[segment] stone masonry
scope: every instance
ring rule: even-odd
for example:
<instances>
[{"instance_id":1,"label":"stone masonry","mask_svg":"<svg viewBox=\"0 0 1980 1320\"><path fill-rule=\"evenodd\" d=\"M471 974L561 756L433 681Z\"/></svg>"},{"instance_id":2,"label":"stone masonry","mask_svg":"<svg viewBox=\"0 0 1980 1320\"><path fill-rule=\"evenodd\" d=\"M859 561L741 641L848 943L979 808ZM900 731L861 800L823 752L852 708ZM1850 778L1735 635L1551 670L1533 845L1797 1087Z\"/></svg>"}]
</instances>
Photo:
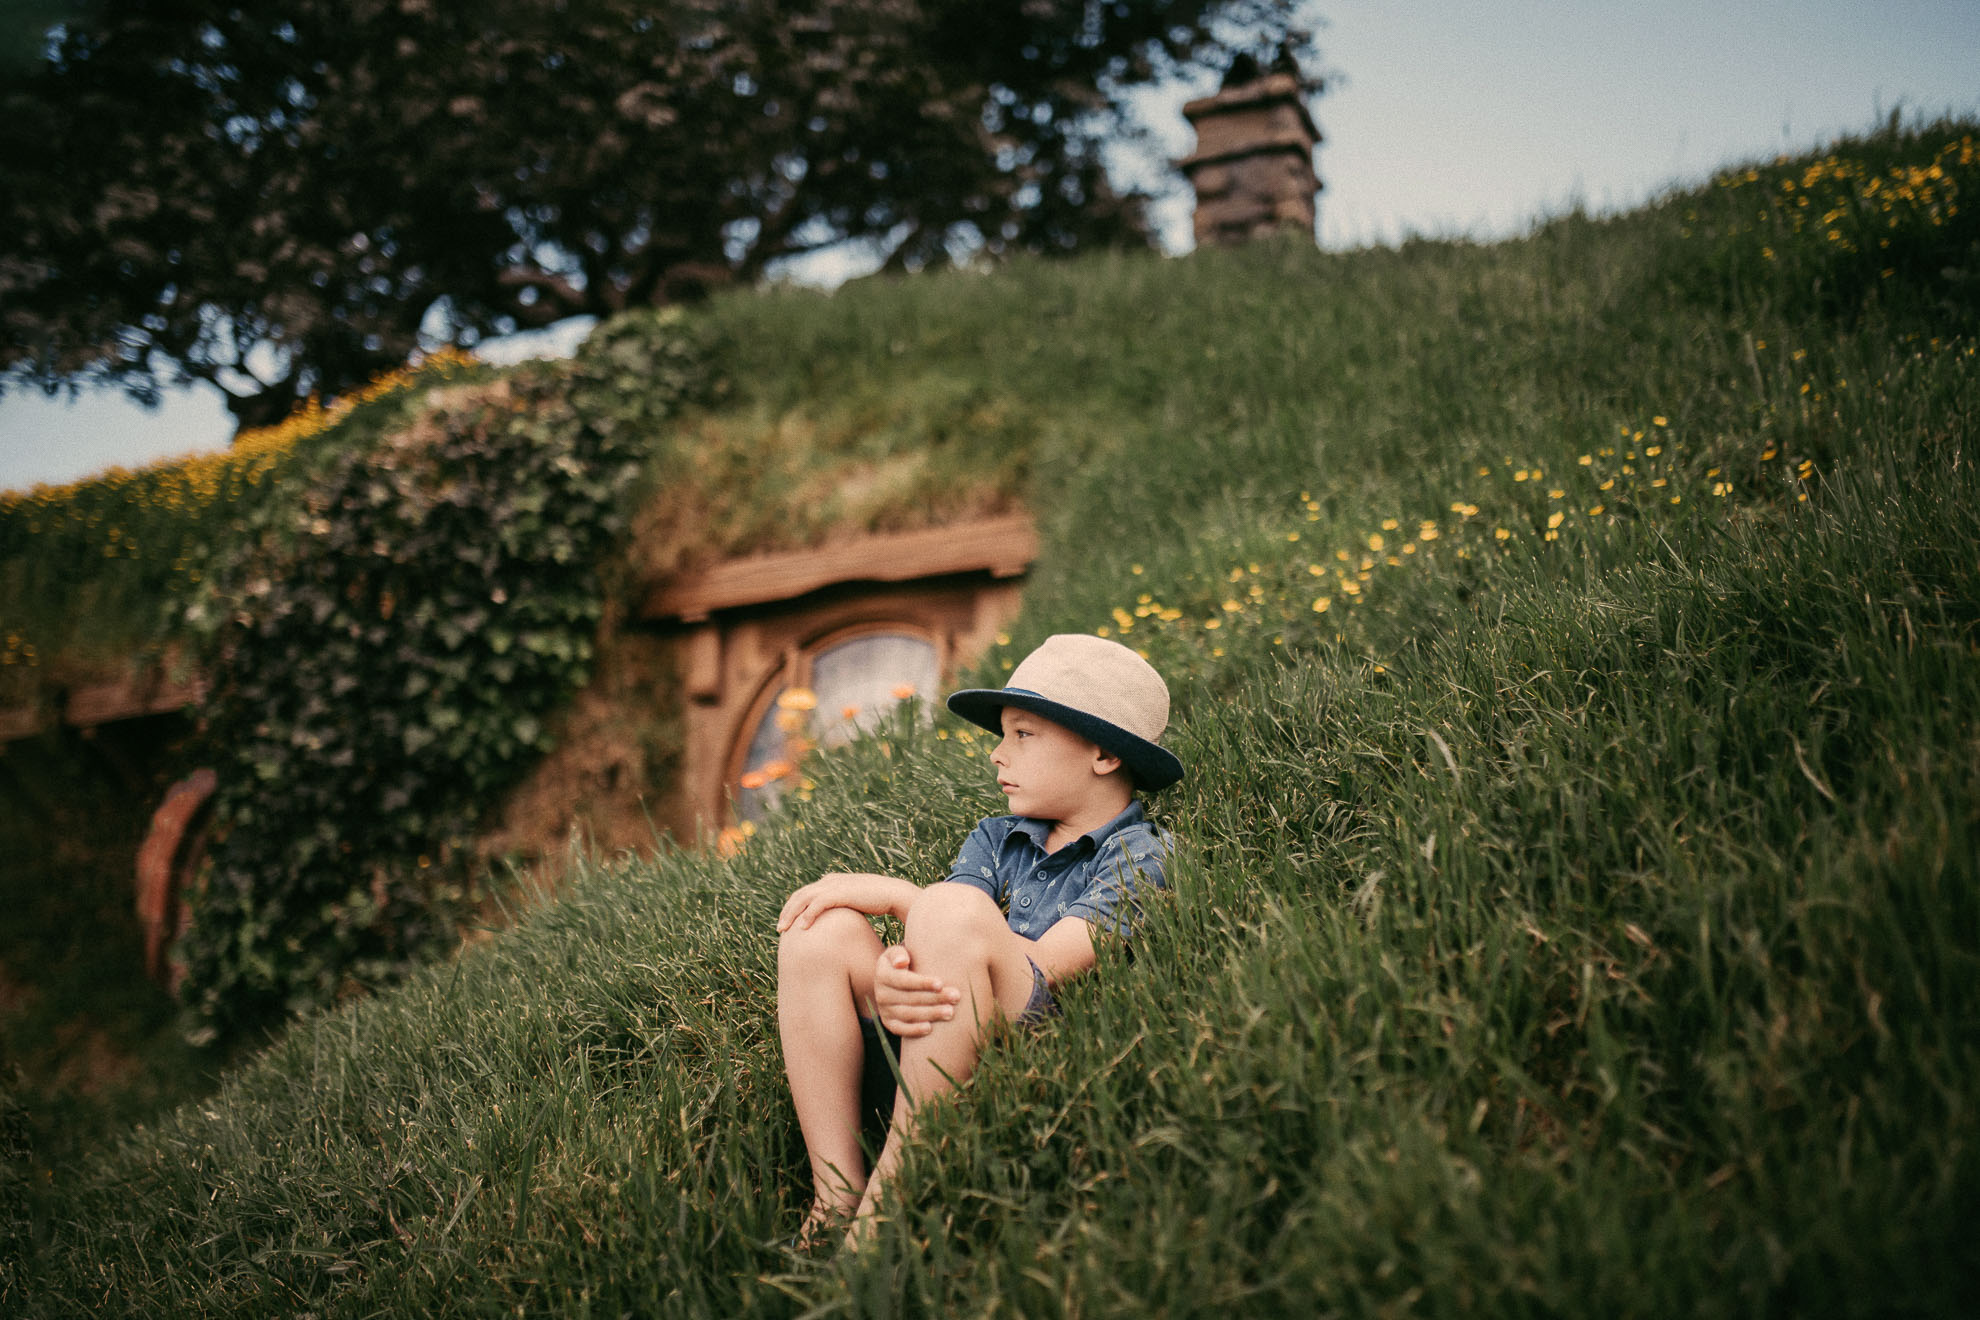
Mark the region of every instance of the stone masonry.
<instances>
[{"instance_id":1,"label":"stone masonry","mask_svg":"<svg viewBox=\"0 0 1980 1320\"><path fill-rule=\"evenodd\" d=\"M1322 138L1306 108L1300 79L1289 72L1273 71L1226 86L1216 94L1186 103L1183 113L1197 132L1196 151L1178 163L1197 194L1194 229L1197 245L1235 245L1288 227L1312 234L1320 185L1313 164L1313 150Z\"/></svg>"}]
</instances>

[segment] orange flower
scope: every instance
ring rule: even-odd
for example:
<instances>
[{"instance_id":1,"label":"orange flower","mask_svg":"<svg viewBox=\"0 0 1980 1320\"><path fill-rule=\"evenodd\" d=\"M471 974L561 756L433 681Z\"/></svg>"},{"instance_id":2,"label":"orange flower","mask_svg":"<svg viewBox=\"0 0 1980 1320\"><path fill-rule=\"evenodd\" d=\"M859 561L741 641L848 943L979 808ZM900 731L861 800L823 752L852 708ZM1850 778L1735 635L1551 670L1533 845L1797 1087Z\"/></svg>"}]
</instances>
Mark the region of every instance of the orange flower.
<instances>
[{"instance_id":1,"label":"orange flower","mask_svg":"<svg viewBox=\"0 0 1980 1320\"><path fill-rule=\"evenodd\" d=\"M794 772L796 767L791 761L784 759L777 759L765 764L761 769L761 773L768 780L775 780L788 777Z\"/></svg>"},{"instance_id":2,"label":"orange flower","mask_svg":"<svg viewBox=\"0 0 1980 1320\"><path fill-rule=\"evenodd\" d=\"M859 707L856 705L849 704L841 708L840 714L842 719L848 721L854 720L859 714Z\"/></svg>"},{"instance_id":3,"label":"orange flower","mask_svg":"<svg viewBox=\"0 0 1980 1320\"><path fill-rule=\"evenodd\" d=\"M897 700L906 700L916 695L916 689L912 683L901 683L894 686L890 691L890 695Z\"/></svg>"},{"instance_id":4,"label":"orange flower","mask_svg":"<svg viewBox=\"0 0 1980 1320\"><path fill-rule=\"evenodd\" d=\"M817 707L817 695L808 688L796 687L787 690L778 697L777 704L781 709L788 711L810 711Z\"/></svg>"},{"instance_id":5,"label":"orange flower","mask_svg":"<svg viewBox=\"0 0 1980 1320\"><path fill-rule=\"evenodd\" d=\"M759 790L766 786L770 781L771 776L764 770L757 770L743 774L739 781L740 786L747 790Z\"/></svg>"}]
</instances>

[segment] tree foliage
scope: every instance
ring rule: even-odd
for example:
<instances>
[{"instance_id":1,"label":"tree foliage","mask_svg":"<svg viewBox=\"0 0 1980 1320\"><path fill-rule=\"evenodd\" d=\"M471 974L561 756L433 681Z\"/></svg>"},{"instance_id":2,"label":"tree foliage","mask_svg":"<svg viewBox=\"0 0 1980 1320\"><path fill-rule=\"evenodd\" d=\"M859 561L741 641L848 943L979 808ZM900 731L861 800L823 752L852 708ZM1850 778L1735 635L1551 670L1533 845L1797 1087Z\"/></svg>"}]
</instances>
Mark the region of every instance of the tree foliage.
<instances>
[{"instance_id":1,"label":"tree foliage","mask_svg":"<svg viewBox=\"0 0 1980 1320\"><path fill-rule=\"evenodd\" d=\"M114 380L142 398L171 383L203 378L226 389L243 424L266 424L311 392L334 393L433 345L675 300L710 283L758 277L771 263L849 238L874 240L902 267L958 250L1058 252L1089 244L1146 242L1139 199L1108 187L1100 145L1124 127L1123 94L1164 75L1224 64L1238 48L1274 49L1289 31L1293 0L551 0L290 0L246 7L219 0L102 0L81 7L0 101L0 370L50 389Z\"/></svg>"}]
</instances>

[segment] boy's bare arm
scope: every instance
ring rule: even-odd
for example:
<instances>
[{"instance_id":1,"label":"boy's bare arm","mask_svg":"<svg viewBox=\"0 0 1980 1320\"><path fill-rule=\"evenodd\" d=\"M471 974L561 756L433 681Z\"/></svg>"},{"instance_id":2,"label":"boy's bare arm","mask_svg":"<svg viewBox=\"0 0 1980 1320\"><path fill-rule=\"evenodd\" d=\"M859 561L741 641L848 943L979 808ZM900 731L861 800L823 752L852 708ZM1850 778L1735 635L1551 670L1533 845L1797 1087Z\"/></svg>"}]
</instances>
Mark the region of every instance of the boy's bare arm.
<instances>
[{"instance_id":1,"label":"boy's bare arm","mask_svg":"<svg viewBox=\"0 0 1980 1320\"><path fill-rule=\"evenodd\" d=\"M823 911L836 907L846 907L870 915L890 914L905 920L908 908L921 890L911 882L900 878L864 873L831 873L796 890L784 904L775 927L781 933L793 928L807 929Z\"/></svg>"},{"instance_id":2,"label":"boy's bare arm","mask_svg":"<svg viewBox=\"0 0 1980 1320\"><path fill-rule=\"evenodd\" d=\"M1096 960L1090 924L1082 918L1067 916L1054 923L1035 943L1031 958L1045 977L1048 986L1055 986L1092 970Z\"/></svg>"},{"instance_id":3,"label":"boy's bare arm","mask_svg":"<svg viewBox=\"0 0 1980 1320\"><path fill-rule=\"evenodd\" d=\"M885 948L875 968L874 989L877 1014L888 1029L901 1037L928 1035L935 1023L953 1018L962 992L916 970L908 951L899 945ZM1044 975L1048 986L1055 986L1090 971L1096 962L1090 924L1079 917L1064 917L1036 941L1028 941L1027 955Z\"/></svg>"}]
</instances>

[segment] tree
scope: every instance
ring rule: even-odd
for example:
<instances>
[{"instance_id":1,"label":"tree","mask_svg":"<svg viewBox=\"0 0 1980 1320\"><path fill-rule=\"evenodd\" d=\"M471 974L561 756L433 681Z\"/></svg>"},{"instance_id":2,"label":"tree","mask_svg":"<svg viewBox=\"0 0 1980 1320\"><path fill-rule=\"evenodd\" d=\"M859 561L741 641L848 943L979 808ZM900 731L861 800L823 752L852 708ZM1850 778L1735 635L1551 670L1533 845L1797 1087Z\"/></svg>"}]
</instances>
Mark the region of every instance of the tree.
<instances>
[{"instance_id":1,"label":"tree","mask_svg":"<svg viewBox=\"0 0 1980 1320\"><path fill-rule=\"evenodd\" d=\"M1109 188L1099 150L1125 123L1122 94L1163 76L1221 66L1240 50L1274 51L1289 32L1296 0L486 0L280 0L250 7L217 0L98 0L50 35L49 51L0 95L0 373L51 390L114 381L144 400L170 384L206 379L225 389L243 426L272 422L310 392L333 394L429 346L679 299L715 283L758 278L771 263L852 237L878 242L896 267L914 267L963 248L997 254L1148 241L1139 198Z\"/></svg>"}]
</instances>

